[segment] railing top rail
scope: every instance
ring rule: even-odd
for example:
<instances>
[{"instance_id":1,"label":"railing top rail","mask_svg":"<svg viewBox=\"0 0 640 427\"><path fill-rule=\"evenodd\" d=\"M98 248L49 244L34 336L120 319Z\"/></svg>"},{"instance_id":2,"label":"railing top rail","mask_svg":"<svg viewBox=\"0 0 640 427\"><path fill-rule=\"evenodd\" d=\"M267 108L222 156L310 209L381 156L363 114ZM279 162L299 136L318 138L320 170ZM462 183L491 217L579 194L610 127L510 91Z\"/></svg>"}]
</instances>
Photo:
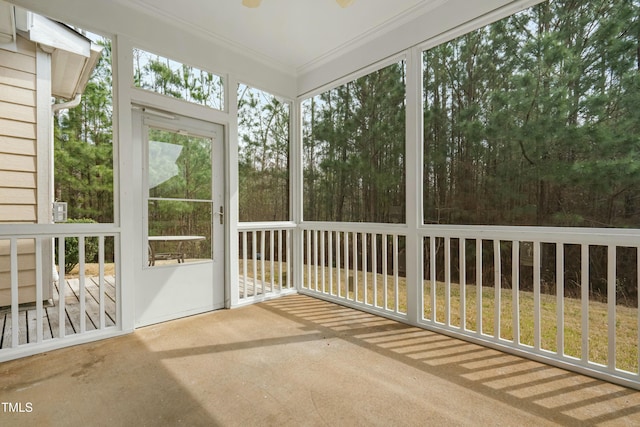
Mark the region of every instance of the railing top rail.
<instances>
[{"instance_id":1,"label":"railing top rail","mask_svg":"<svg viewBox=\"0 0 640 427\"><path fill-rule=\"evenodd\" d=\"M352 222L302 222L299 227L304 230L333 231L360 232L364 232L384 234L406 234L408 230L407 224L366 223Z\"/></svg>"},{"instance_id":2,"label":"railing top rail","mask_svg":"<svg viewBox=\"0 0 640 427\"><path fill-rule=\"evenodd\" d=\"M237 225L237 229L240 231L250 231L273 230L292 230L296 228L296 223L288 221L286 222L239 222Z\"/></svg>"},{"instance_id":3,"label":"railing top rail","mask_svg":"<svg viewBox=\"0 0 640 427\"><path fill-rule=\"evenodd\" d=\"M571 227L492 226L476 225L459 226L449 225L430 225L419 228L420 235L424 237L432 236L437 237L463 238L474 239L526 241L552 243L581 244L631 246L640 246L640 229L589 228Z\"/></svg>"},{"instance_id":4,"label":"railing top rail","mask_svg":"<svg viewBox=\"0 0 640 427\"><path fill-rule=\"evenodd\" d=\"M6 238L28 236L28 237L39 236L51 236L64 235L68 236L91 235L110 235L120 233L121 229L113 224L87 223L61 223L57 224L0 224L0 238Z\"/></svg>"}]
</instances>

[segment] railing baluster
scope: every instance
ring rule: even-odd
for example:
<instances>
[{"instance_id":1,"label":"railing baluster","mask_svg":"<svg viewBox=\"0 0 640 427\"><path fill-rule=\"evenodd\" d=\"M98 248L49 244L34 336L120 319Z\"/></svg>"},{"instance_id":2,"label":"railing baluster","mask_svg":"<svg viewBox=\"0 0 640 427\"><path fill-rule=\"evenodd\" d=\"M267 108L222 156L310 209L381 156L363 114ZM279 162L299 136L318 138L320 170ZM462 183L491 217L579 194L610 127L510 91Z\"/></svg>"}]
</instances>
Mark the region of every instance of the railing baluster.
<instances>
[{"instance_id":1,"label":"railing baluster","mask_svg":"<svg viewBox=\"0 0 640 427\"><path fill-rule=\"evenodd\" d=\"M59 296L58 301L58 317L59 329L58 334L59 338L64 338L66 331L65 301L66 295L65 262L65 237L58 237L58 243L59 275L58 292Z\"/></svg>"},{"instance_id":2,"label":"railing baluster","mask_svg":"<svg viewBox=\"0 0 640 427\"><path fill-rule=\"evenodd\" d=\"M257 238L257 231L252 231L252 257L253 279L254 285L253 296L258 295L258 283L257 262L257 255L258 251L257 246L258 243Z\"/></svg>"},{"instance_id":3,"label":"railing baluster","mask_svg":"<svg viewBox=\"0 0 640 427\"><path fill-rule=\"evenodd\" d=\"M358 295L358 257L357 253L358 249L358 235L357 231L352 233L353 247L353 296L352 300L357 301Z\"/></svg>"},{"instance_id":4,"label":"railing baluster","mask_svg":"<svg viewBox=\"0 0 640 427\"><path fill-rule=\"evenodd\" d=\"M313 256L314 274L314 287L315 291L318 291L318 241L319 231L315 230L313 234L313 250L314 258Z\"/></svg>"},{"instance_id":5,"label":"railing baluster","mask_svg":"<svg viewBox=\"0 0 640 427\"><path fill-rule=\"evenodd\" d=\"M564 244L560 243L556 243L556 307L557 311L556 315L557 329L557 353L560 357L564 355Z\"/></svg>"},{"instance_id":6,"label":"railing baluster","mask_svg":"<svg viewBox=\"0 0 640 427\"><path fill-rule=\"evenodd\" d=\"M450 266L451 258L451 245L449 237L445 237L444 242L444 258L445 288L444 303L445 325L450 327L451 291L451 264Z\"/></svg>"},{"instance_id":7,"label":"railing baluster","mask_svg":"<svg viewBox=\"0 0 640 427\"><path fill-rule=\"evenodd\" d=\"M17 348L19 344L19 312L18 263L18 247L16 238L10 238L10 273L11 305L11 327L12 329L11 334L12 340L11 344L12 348Z\"/></svg>"},{"instance_id":8,"label":"railing baluster","mask_svg":"<svg viewBox=\"0 0 640 427\"><path fill-rule=\"evenodd\" d=\"M337 292L337 296L340 297L341 295L341 275L342 273L340 265L341 265L341 241L340 237L341 233L337 230L336 235L336 270Z\"/></svg>"},{"instance_id":9,"label":"railing baluster","mask_svg":"<svg viewBox=\"0 0 640 427\"><path fill-rule=\"evenodd\" d=\"M43 291L43 266L42 257L43 251L42 238L39 237L35 239L35 243L36 275L36 342L40 344L43 340Z\"/></svg>"},{"instance_id":10,"label":"railing baluster","mask_svg":"<svg viewBox=\"0 0 640 427\"><path fill-rule=\"evenodd\" d=\"M333 231L328 231L328 256L329 278L329 285L330 295L334 295L333 283L334 285L333 276Z\"/></svg>"},{"instance_id":11,"label":"railing baluster","mask_svg":"<svg viewBox=\"0 0 640 427\"><path fill-rule=\"evenodd\" d=\"M344 255L345 259L344 261L345 283L345 298L349 300L349 289L350 285L349 276L350 271L349 264L349 232L344 232Z\"/></svg>"},{"instance_id":12,"label":"railing baluster","mask_svg":"<svg viewBox=\"0 0 640 427\"><path fill-rule=\"evenodd\" d=\"M383 261L382 259L383 265L382 263L383 273L383 292L384 290L383 298L384 310L388 310L388 236L385 232L382 236L383 241L382 242L383 247L382 251Z\"/></svg>"},{"instance_id":13,"label":"railing baluster","mask_svg":"<svg viewBox=\"0 0 640 427\"><path fill-rule=\"evenodd\" d=\"M274 236L275 230L269 230L269 250L270 272L270 287L271 285L270 291L274 293L275 287L275 270L274 247L274 240L275 242Z\"/></svg>"},{"instance_id":14,"label":"railing baluster","mask_svg":"<svg viewBox=\"0 0 640 427\"><path fill-rule=\"evenodd\" d=\"M398 239L398 235L394 233L393 238L393 249L394 281L394 291L395 305L394 310L397 314L399 311L399 262Z\"/></svg>"},{"instance_id":15,"label":"railing baluster","mask_svg":"<svg viewBox=\"0 0 640 427\"><path fill-rule=\"evenodd\" d=\"M494 338L499 339L501 335L501 259L500 255L501 247L501 243L499 239L494 239L494 295L495 293L494 302Z\"/></svg>"},{"instance_id":16,"label":"railing baluster","mask_svg":"<svg viewBox=\"0 0 640 427\"><path fill-rule=\"evenodd\" d=\"M312 290L311 282L312 284L311 271L312 258L311 245L311 235L312 231L307 229L306 234L306 244L307 248L306 255L307 279L307 289Z\"/></svg>"},{"instance_id":17,"label":"railing baluster","mask_svg":"<svg viewBox=\"0 0 640 427\"><path fill-rule=\"evenodd\" d=\"M362 245L362 260L363 282L363 303L367 305L368 291L368 277L367 279L368 271L368 267L367 256L368 258L367 244L368 238L367 240L368 233L361 233Z\"/></svg>"},{"instance_id":18,"label":"railing baluster","mask_svg":"<svg viewBox=\"0 0 640 427\"><path fill-rule=\"evenodd\" d=\"M635 247L636 257L636 314L637 321L636 325L637 329L637 353L636 357L637 361L637 369L636 373L640 378L640 246Z\"/></svg>"},{"instance_id":19,"label":"railing baluster","mask_svg":"<svg viewBox=\"0 0 640 427\"><path fill-rule=\"evenodd\" d=\"M512 302L513 340L514 344L520 344L520 322L519 318L520 312L519 306L520 270L520 261L519 257L520 249L520 242L514 240L512 243Z\"/></svg>"},{"instance_id":20,"label":"railing baluster","mask_svg":"<svg viewBox=\"0 0 640 427\"><path fill-rule=\"evenodd\" d=\"M476 237L476 330L477 335L482 335L482 239Z\"/></svg>"},{"instance_id":21,"label":"railing baluster","mask_svg":"<svg viewBox=\"0 0 640 427\"><path fill-rule=\"evenodd\" d=\"M433 235L429 237L430 245L430 280L431 284L430 288L431 306L432 308L431 313L431 317L432 322L436 322L436 313L437 309L436 300L436 288L437 284L436 279L436 239Z\"/></svg>"},{"instance_id":22,"label":"railing baluster","mask_svg":"<svg viewBox=\"0 0 640 427\"><path fill-rule=\"evenodd\" d=\"M98 288L99 296L99 329L104 329L106 325L105 306L105 241L104 236L100 235L98 243L98 250L99 272L98 282L99 290Z\"/></svg>"},{"instance_id":23,"label":"railing baluster","mask_svg":"<svg viewBox=\"0 0 640 427\"><path fill-rule=\"evenodd\" d=\"M608 361L607 365L610 371L616 371L616 286L616 245L608 245L607 285L608 327Z\"/></svg>"},{"instance_id":24,"label":"railing baluster","mask_svg":"<svg viewBox=\"0 0 640 427\"><path fill-rule=\"evenodd\" d=\"M460 289L459 293L460 327L461 331L466 329L466 259L466 254L465 250L466 244L465 238L459 238L459 283Z\"/></svg>"},{"instance_id":25,"label":"railing baluster","mask_svg":"<svg viewBox=\"0 0 640 427\"><path fill-rule=\"evenodd\" d=\"M267 283L266 279L265 262L266 255L265 250L266 231L261 229L260 234L260 263L261 275L260 273L261 279L261 293L264 295L266 292L266 287Z\"/></svg>"},{"instance_id":26,"label":"railing baluster","mask_svg":"<svg viewBox=\"0 0 640 427\"><path fill-rule=\"evenodd\" d=\"M325 232L323 229L320 233L321 238L320 243L320 255L321 261L320 259L322 290L323 293L326 293L326 277L325 270L326 266L325 251Z\"/></svg>"},{"instance_id":27,"label":"railing baluster","mask_svg":"<svg viewBox=\"0 0 640 427\"><path fill-rule=\"evenodd\" d=\"M377 277L378 272L377 261L377 239L378 233L372 235L372 263L373 285L372 283L373 289L373 303L374 307L379 307L378 302L378 297L377 286L378 282Z\"/></svg>"},{"instance_id":28,"label":"railing baluster","mask_svg":"<svg viewBox=\"0 0 640 427\"><path fill-rule=\"evenodd\" d=\"M278 257L278 291L282 291L283 285L283 259L282 261L283 255L283 241L282 237L284 230L278 230L278 246L277 244L278 250L277 249Z\"/></svg>"},{"instance_id":29,"label":"railing baluster","mask_svg":"<svg viewBox=\"0 0 640 427\"><path fill-rule=\"evenodd\" d=\"M80 327L80 332L81 334L86 332L86 311L85 278L85 235L78 236L78 247L79 269L79 301L80 311L79 315Z\"/></svg>"},{"instance_id":30,"label":"railing baluster","mask_svg":"<svg viewBox=\"0 0 640 427\"><path fill-rule=\"evenodd\" d=\"M590 286L589 277L589 244L582 244L581 247L581 360L584 365L588 364L589 358L589 322L590 300L589 290Z\"/></svg>"},{"instance_id":31,"label":"railing baluster","mask_svg":"<svg viewBox=\"0 0 640 427\"><path fill-rule=\"evenodd\" d=\"M291 284L291 275L292 267L291 269L292 259L291 255L292 253L292 232L288 229L286 232L286 271L286 285L288 289L292 287ZM302 266L299 267L302 268Z\"/></svg>"},{"instance_id":32,"label":"railing baluster","mask_svg":"<svg viewBox=\"0 0 640 427\"><path fill-rule=\"evenodd\" d=\"M247 234L246 230L241 232L242 238L242 245L243 249L242 258L243 280L243 298L247 298L247 290L249 285L247 277Z\"/></svg>"},{"instance_id":33,"label":"railing baluster","mask_svg":"<svg viewBox=\"0 0 640 427\"><path fill-rule=\"evenodd\" d=\"M541 344L541 306L540 302L541 294L541 243L538 241L533 241L533 259L534 269L533 273L534 281L533 286L534 284L534 349L539 352Z\"/></svg>"}]
</instances>

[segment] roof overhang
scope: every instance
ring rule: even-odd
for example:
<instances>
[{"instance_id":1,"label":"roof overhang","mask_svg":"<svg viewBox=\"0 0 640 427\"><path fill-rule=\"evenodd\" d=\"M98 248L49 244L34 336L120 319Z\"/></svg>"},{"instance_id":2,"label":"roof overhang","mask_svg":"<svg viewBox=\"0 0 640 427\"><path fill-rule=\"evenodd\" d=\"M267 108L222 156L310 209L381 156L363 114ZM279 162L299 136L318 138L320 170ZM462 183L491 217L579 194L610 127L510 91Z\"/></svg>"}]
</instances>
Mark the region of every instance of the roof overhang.
<instances>
[{"instance_id":1,"label":"roof overhang","mask_svg":"<svg viewBox=\"0 0 640 427\"><path fill-rule=\"evenodd\" d=\"M0 45L9 45L13 44L15 49L16 35L18 34L35 43L44 51L51 55L51 95L58 98L71 99L82 93L102 53L102 47L95 44L89 39L74 29L58 22L24 10L4 1L0 0Z\"/></svg>"},{"instance_id":2,"label":"roof overhang","mask_svg":"<svg viewBox=\"0 0 640 427\"><path fill-rule=\"evenodd\" d=\"M28 32L28 39L37 43L43 50L51 54L52 68L52 95L59 98L70 99L82 93L102 53L102 47L95 44L89 39L78 32L67 26L33 13Z\"/></svg>"}]
</instances>

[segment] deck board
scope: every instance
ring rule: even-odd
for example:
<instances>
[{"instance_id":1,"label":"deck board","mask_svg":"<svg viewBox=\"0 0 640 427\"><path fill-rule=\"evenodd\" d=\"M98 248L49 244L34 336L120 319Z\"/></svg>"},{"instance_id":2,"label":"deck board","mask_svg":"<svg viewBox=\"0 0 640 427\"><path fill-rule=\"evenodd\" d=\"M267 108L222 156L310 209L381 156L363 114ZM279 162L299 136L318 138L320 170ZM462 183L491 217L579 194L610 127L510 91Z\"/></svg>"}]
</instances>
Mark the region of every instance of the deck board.
<instances>
[{"instance_id":1,"label":"deck board","mask_svg":"<svg viewBox=\"0 0 640 427\"><path fill-rule=\"evenodd\" d=\"M80 313L80 284L78 278L66 278L65 283L64 301L65 317L65 335L72 335L80 332L80 317L84 315L86 319L85 327L87 332L99 328L100 322L100 292L99 281L97 277L87 277L85 281L85 314ZM51 302L44 302L42 317L42 323L43 341L59 337L59 283L54 285L54 294ZM35 303L25 306L21 306L18 319L19 337L19 344L37 343L37 313ZM116 300L115 277L106 275L104 282L104 297L105 327L115 326L116 314ZM10 348L12 344L12 328L11 309L5 308L0 311L0 348Z\"/></svg>"},{"instance_id":2,"label":"deck board","mask_svg":"<svg viewBox=\"0 0 640 427\"><path fill-rule=\"evenodd\" d=\"M115 296L115 287L107 282L106 277L103 285L104 293L105 326L111 326L115 325L115 315L116 311ZM99 311L100 297L100 290L98 278L93 277L89 279L94 286L87 286L87 290L97 305ZM97 319L99 323L99 317Z\"/></svg>"}]
</instances>

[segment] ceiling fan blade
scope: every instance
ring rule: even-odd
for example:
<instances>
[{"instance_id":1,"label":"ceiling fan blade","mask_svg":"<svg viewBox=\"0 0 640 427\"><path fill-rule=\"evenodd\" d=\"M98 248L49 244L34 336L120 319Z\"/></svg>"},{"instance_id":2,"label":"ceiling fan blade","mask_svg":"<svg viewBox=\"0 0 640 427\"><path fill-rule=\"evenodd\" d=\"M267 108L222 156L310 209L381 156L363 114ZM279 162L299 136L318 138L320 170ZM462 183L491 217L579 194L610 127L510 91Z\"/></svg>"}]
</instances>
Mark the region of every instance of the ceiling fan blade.
<instances>
[{"instance_id":1,"label":"ceiling fan blade","mask_svg":"<svg viewBox=\"0 0 640 427\"><path fill-rule=\"evenodd\" d=\"M262 0L242 0L242 5L249 8L256 8L260 5L261 1Z\"/></svg>"},{"instance_id":2,"label":"ceiling fan blade","mask_svg":"<svg viewBox=\"0 0 640 427\"><path fill-rule=\"evenodd\" d=\"M354 0L336 0L337 3L343 8L345 8L349 6L353 3Z\"/></svg>"}]
</instances>

